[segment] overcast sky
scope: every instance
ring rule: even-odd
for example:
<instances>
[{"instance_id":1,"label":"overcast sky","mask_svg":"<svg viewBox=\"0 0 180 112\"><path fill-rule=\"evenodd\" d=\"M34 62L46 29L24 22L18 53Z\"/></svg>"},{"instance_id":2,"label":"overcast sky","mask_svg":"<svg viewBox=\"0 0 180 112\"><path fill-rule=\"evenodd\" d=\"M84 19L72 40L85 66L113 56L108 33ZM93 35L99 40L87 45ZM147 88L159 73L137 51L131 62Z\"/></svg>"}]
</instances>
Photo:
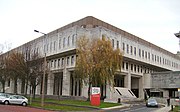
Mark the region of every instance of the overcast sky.
<instances>
[{"instance_id":1,"label":"overcast sky","mask_svg":"<svg viewBox=\"0 0 180 112\"><path fill-rule=\"evenodd\" d=\"M42 35L32 31L35 29L45 33L52 31L65 25L78 20L87 16L93 16L99 19L115 26L121 29L133 34L150 42L171 52L176 53L179 49L178 42L178 38L174 37L174 33L178 33L180 30L180 0L0 0L0 44L11 44L11 48L14 48L23 44Z\"/></svg>"}]
</instances>

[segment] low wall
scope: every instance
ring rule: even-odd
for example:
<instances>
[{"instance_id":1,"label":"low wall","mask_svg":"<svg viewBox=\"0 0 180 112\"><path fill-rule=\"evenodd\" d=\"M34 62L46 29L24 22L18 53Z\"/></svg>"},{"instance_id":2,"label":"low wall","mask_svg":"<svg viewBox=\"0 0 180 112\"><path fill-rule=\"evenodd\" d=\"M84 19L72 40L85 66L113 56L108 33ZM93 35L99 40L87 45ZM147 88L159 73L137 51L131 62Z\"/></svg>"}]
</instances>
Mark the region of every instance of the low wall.
<instances>
[{"instance_id":1,"label":"low wall","mask_svg":"<svg viewBox=\"0 0 180 112\"><path fill-rule=\"evenodd\" d=\"M154 97L152 97L156 99L158 103L164 104L167 105L167 98L162 97L164 98ZM170 105L179 105L178 98L170 98Z\"/></svg>"}]
</instances>

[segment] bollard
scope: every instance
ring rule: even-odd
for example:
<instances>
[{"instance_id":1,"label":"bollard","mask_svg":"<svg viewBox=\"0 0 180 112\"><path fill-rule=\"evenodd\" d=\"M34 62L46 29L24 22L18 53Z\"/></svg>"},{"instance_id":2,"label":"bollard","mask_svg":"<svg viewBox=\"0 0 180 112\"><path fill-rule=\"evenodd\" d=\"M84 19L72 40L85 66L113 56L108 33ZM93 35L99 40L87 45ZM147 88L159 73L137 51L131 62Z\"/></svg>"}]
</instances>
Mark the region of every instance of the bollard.
<instances>
[{"instance_id":1,"label":"bollard","mask_svg":"<svg viewBox=\"0 0 180 112\"><path fill-rule=\"evenodd\" d=\"M173 105L171 105L171 111L173 111Z\"/></svg>"},{"instance_id":2,"label":"bollard","mask_svg":"<svg viewBox=\"0 0 180 112\"><path fill-rule=\"evenodd\" d=\"M121 99L119 97L118 99L118 103L121 103Z\"/></svg>"}]
</instances>

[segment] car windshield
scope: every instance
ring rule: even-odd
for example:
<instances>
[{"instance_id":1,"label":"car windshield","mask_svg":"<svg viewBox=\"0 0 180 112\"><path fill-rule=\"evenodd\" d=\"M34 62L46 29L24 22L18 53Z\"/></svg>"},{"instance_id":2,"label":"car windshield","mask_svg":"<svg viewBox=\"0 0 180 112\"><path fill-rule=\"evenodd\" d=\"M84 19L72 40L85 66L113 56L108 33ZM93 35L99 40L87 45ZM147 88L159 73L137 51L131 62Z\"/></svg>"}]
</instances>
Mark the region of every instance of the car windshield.
<instances>
[{"instance_id":1,"label":"car windshield","mask_svg":"<svg viewBox=\"0 0 180 112\"><path fill-rule=\"evenodd\" d=\"M9 94L1 93L0 92L0 96L8 98L10 95Z\"/></svg>"},{"instance_id":2,"label":"car windshield","mask_svg":"<svg viewBox=\"0 0 180 112\"><path fill-rule=\"evenodd\" d=\"M156 102L156 100L154 99L149 99L148 102Z\"/></svg>"}]
</instances>

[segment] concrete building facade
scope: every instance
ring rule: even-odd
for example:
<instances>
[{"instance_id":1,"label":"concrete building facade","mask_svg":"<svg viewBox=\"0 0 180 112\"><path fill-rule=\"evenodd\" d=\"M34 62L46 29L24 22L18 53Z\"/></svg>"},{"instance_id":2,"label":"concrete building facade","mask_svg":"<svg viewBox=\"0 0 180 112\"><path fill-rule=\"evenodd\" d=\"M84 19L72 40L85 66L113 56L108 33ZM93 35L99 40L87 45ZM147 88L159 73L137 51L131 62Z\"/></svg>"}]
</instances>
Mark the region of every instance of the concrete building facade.
<instances>
[{"instance_id":1,"label":"concrete building facade","mask_svg":"<svg viewBox=\"0 0 180 112\"><path fill-rule=\"evenodd\" d=\"M149 76L145 76L144 74L150 74L155 72L170 71L176 71L180 70L180 57L149 42L109 24L93 17L89 16L79 20L71 23L65 26L48 33L46 37L43 36L29 42L12 50L19 51L23 53L27 59L31 56L26 54L30 53L38 52L43 58L45 51L47 56L47 62L49 70L46 77L45 86L45 94L49 95L53 95L85 97L87 98L88 94L87 91L89 87L85 85L81 86L79 79L73 77L73 75L76 59L76 40L81 37L85 36L89 38L101 38L103 35L108 38L112 41L112 45L114 49L120 48L124 55L123 58L123 63L121 73L117 74L114 79L116 87L121 87L130 89L136 96L140 98L144 98L144 90L152 87L149 84L150 80ZM111 98L110 93L111 93L108 84L101 87L101 95L105 98ZM8 87L7 92L13 92L13 82L12 80ZM41 88L40 84L36 89L36 94L40 94ZM21 86L18 86L19 91L25 88L21 88ZM19 81L19 85L22 83Z\"/></svg>"}]
</instances>

